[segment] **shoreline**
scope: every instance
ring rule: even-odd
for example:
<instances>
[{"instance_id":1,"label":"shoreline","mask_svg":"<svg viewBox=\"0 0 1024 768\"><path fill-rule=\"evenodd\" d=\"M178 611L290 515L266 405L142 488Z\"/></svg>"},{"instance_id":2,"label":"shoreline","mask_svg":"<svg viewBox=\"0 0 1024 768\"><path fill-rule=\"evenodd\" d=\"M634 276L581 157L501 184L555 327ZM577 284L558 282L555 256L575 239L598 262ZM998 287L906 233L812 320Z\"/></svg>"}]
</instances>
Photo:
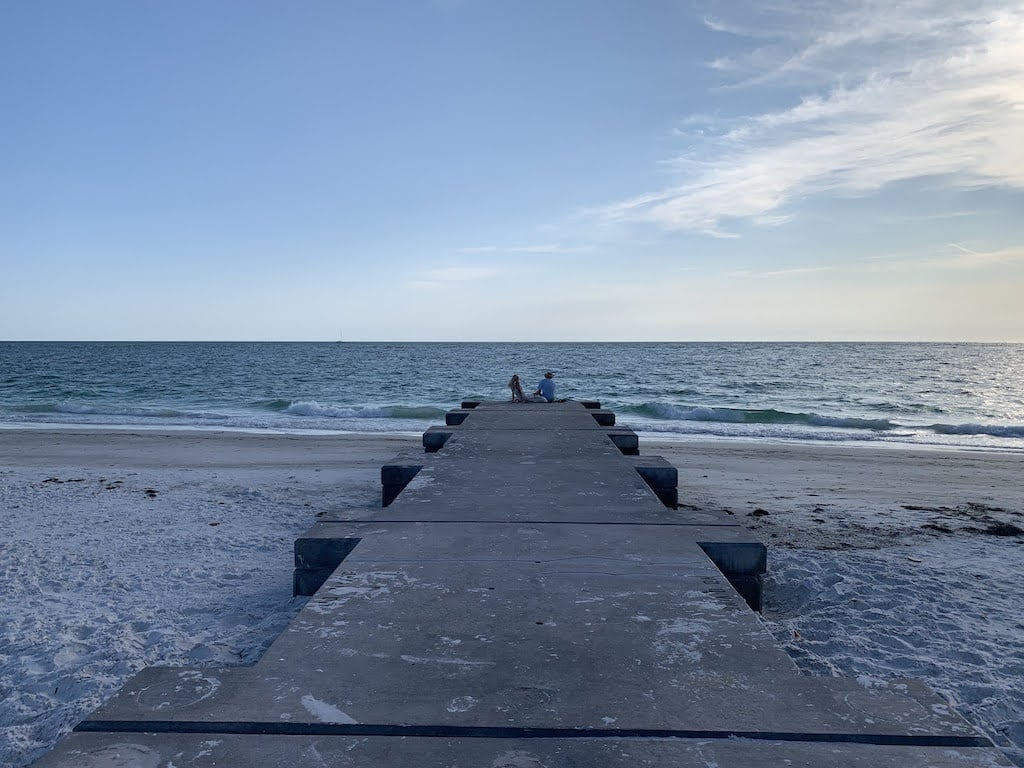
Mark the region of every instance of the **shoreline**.
<instances>
[{"instance_id":1,"label":"shoreline","mask_svg":"<svg viewBox=\"0 0 1024 768\"><path fill-rule=\"evenodd\" d=\"M349 437L355 439L393 438L418 440L426 429L437 424L436 420L423 423L422 429L410 430L359 430L299 429L186 425L108 424L0 423L0 433L85 433L94 432L100 434L178 434L182 433L297 437L322 438ZM649 431L623 421L617 425L636 430L642 445L655 446L662 444L669 446L684 444L743 444L773 446L838 447L904 451L990 453L1024 455L1024 440L1020 446L948 444L937 442L920 442L893 440L833 439L813 439L804 437L727 435Z\"/></svg>"}]
</instances>

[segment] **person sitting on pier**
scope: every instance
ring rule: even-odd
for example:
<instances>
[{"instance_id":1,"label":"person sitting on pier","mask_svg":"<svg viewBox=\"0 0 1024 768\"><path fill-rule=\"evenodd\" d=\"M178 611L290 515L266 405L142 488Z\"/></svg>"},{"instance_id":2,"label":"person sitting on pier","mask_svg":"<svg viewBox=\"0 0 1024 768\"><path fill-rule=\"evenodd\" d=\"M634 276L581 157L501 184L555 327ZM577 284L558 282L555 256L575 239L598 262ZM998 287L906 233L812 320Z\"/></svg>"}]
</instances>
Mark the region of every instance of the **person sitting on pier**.
<instances>
[{"instance_id":1,"label":"person sitting on pier","mask_svg":"<svg viewBox=\"0 0 1024 768\"><path fill-rule=\"evenodd\" d=\"M507 385L512 391L512 403L522 403L527 401L526 396L522 387L519 375L515 373Z\"/></svg>"},{"instance_id":2,"label":"person sitting on pier","mask_svg":"<svg viewBox=\"0 0 1024 768\"><path fill-rule=\"evenodd\" d=\"M537 389L534 393L534 396L544 399L537 401L548 402L553 402L555 399L555 383L553 380L553 373L549 371L544 374L544 378L540 382Z\"/></svg>"}]
</instances>

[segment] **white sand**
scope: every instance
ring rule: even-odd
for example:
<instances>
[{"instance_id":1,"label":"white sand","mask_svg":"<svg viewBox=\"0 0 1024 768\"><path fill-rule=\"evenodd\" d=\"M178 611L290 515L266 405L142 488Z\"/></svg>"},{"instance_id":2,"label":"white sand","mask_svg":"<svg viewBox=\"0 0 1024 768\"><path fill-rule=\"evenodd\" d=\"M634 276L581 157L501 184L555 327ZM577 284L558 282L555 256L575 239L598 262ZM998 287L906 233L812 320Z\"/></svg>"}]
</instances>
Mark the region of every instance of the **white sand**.
<instances>
[{"instance_id":1,"label":"white sand","mask_svg":"<svg viewBox=\"0 0 1024 768\"><path fill-rule=\"evenodd\" d=\"M379 505L379 467L397 453L419 447L418 437L352 435L319 437L197 432L0 431L0 724L0 765L24 766L35 759L139 669L150 664L252 664L302 605L291 597L292 543L323 511ZM926 679L1024 765L1024 635L1018 578L1024 571L1024 538L983 533L1024 526L1024 454L922 451L812 445L775 445L730 441L655 444L642 441L643 453L664 455L680 468L680 502L697 508L728 509L770 543L770 573L765 623L809 673L854 675L865 683L901 675Z\"/></svg>"},{"instance_id":2,"label":"white sand","mask_svg":"<svg viewBox=\"0 0 1024 768\"><path fill-rule=\"evenodd\" d=\"M380 466L402 450L419 445L418 439L380 436L301 437L231 433L0 431L0 620L0 765L26 766L145 665L252 664L299 610L303 600L291 598L293 540L315 522L318 513L349 507L380 506Z\"/></svg>"}]
</instances>

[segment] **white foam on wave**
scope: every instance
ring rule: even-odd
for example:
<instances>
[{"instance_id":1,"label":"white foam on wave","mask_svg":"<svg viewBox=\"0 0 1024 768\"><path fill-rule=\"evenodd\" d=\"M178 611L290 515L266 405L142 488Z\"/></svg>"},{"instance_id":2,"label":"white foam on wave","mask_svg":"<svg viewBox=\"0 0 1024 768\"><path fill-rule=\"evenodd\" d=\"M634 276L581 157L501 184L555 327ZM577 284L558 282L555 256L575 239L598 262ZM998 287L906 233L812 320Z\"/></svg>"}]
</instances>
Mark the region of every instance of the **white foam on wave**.
<instances>
[{"instance_id":1,"label":"white foam on wave","mask_svg":"<svg viewBox=\"0 0 1024 768\"><path fill-rule=\"evenodd\" d=\"M291 403L283 412L295 416L338 418L392 418L392 409L379 407L375 408L343 407L322 405L315 401L299 401Z\"/></svg>"},{"instance_id":2,"label":"white foam on wave","mask_svg":"<svg viewBox=\"0 0 1024 768\"><path fill-rule=\"evenodd\" d=\"M670 420L693 421L705 421L729 423L744 423L744 411L736 409L729 409L700 406L695 407L679 406L663 403L652 403L643 407L641 411L646 411L655 418Z\"/></svg>"},{"instance_id":3,"label":"white foam on wave","mask_svg":"<svg viewBox=\"0 0 1024 768\"><path fill-rule=\"evenodd\" d=\"M931 425L930 429L938 434L951 435L986 435L996 437L1009 437L1024 438L1024 426L1018 425L988 425L970 423L953 425L943 424L937 424Z\"/></svg>"},{"instance_id":4,"label":"white foam on wave","mask_svg":"<svg viewBox=\"0 0 1024 768\"><path fill-rule=\"evenodd\" d=\"M86 405L80 403L62 402L54 406L54 412L81 415L116 416L124 416L148 418L168 418L179 417L187 415L183 412L175 409L155 407L109 406Z\"/></svg>"},{"instance_id":5,"label":"white foam on wave","mask_svg":"<svg viewBox=\"0 0 1024 768\"><path fill-rule=\"evenodd\" d=\"M289 416L311 418L359 420L378 420L382 419L405 420L424 420L435 419L443 416L445 409L433 406L390 405L386 406L339 406L323 405L316 401L296 401L287 406L282 412Z\"/></svg>"},{"instance_id":6,"label":"white foam on wave","mask_svg":"<svg viewBox=\"0 0 1024 768\"><path fill-rule=\"evenodd\" d=\"M703 406L679 406L663 403L650 403L639 409L656 419L682 421L715 422L729 424L741 424L796 425L882 431L893 429L901 426L886 419L878 419L844 416L824 416L813 413L799 413L768 409L750 409Z\"/></svg>"},{"instance_id":7,"label":"white foam on wave","mask_svg":"<svg viewBox=\"0 0 1024 768\"><path fill-rule=\"evenodd\" d=\"M859 429L881 431L898 428L901 426L886 419L870 419L851 417L829 417L810 413L807 417L808 423L817 426L831 427L847 429Z\"/></svg>"}]
</instances>

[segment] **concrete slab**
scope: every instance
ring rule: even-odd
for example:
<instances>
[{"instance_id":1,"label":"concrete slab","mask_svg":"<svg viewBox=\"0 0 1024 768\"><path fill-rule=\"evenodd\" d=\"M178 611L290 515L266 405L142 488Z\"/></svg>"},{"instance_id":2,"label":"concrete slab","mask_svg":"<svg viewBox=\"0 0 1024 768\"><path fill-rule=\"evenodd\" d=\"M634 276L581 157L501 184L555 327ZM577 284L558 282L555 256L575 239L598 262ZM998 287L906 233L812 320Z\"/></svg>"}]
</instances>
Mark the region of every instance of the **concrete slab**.
<instances>
[{"instance_id":1,"label":"concrete slab","mask_svg":"<svg viewBox=\"0 0 1024 768\"><path fill-rule=\"evenodd\" d=\"M613 518L620 522L630 522L629 515L660 515L666 509L654 492L627 462L579 459L575 461L568 457L559 462L558 471L542 471L537 460L479 461L439 462L423 467L388 508L397 511L410 511L418 507L451 510L469 508L501 516L533 510L545 520L558 520L569 515L572 509L596 518Z\"/></svg>"},{"instance_id":2,"label":"concrete slab","mask_svg":"<svg viewBox=\"0 0 1024 768\"><path fill-rule=\"evenodd\" d=\"M454 412L467 414L458 426L462 430L469 431L498 429L512 431L519 430L536 432L535 425L539 410L543 409L547 412L543 416L553 430L573 430L602 431L612 425L602 425L591 415L602 411L589 411L581 408L574 404L527 404L512 404L506 408L489 408L481 407L471 410ZM565 405L572 405L571 409Z\"/></svg>"},{"instance_id":3,"label":"concrete slab","mask_svg":"<svg viewBox=\"0 0 1024 768\"><path fill-rule=\"evenodd\" d=\"M325 519L316 524L296 542L295 594L312 595L356 545L362 544L356 559L380 560L441 559L502 560L512 558L595 556L603 553L641 563L663 557L664 547L677 540L690 557L696 556L695 544L717 567L753 609L760 610L761 578L766 570L766 548L739 525L699 525L691 523L640 524L516 522L380 520L366 513L342 519Z\"/></svg>"},{"instance_id":4,"label":"concrete slab","mask_svg":"<svg viewBox=\"0 0 1024 768\"><path fill-rule=\"evenodd\" d=\"M600 517L586 514L589 519L577 519L569 515L553 520L533 520L528 522L553 525L585 523L594 524L683 525L704 528L744 530L735 517L716 512L686 509L670 510L651 507L658 514L646 514L636 519ZM483 518L464 513L466 509L454 515L451 510L435 510L424 507L415 507L416 515L408 514L411 508L403 507L398 509L364 508L326 511L319 523L380 522L449 522L453 521L507 523L526 516L517 514L504 518ZM752 541L750 534L745 536Z\"/></svg>"},{"instance_id":5,"label":"concrete slab","mask_svg":"<svg viewBox=\"0 0 1024 768\"><path fill-rule=\"evenodd\" d=\"M228 734L218 731L189 733L76 733L36 764L38 768L112 768L117 765L150 768L178 765L206 768L230 766L289 766L295 768L363 768L367 766L401 766L405 768L435 768L439 766L476 766L491 768L680 768L703 766L754 766L768 768L962 768L966 766L1013 767L992 750L949 746L901 746L738 738L714 738L698 735L692 738L610 738L571 736L459 737L441 732L437 736L257 734Z\"/></svg>"},{"instance_id":6,"label":"concrete slab","mask_svg":"<svg viewBox=\"0 0 1024 768\"><path fill-rule=\"evenodd\" d=\"M706 556L699 544L703 539L760 548L762 569L764 547L740 527L710 527L677 525L545 523L459 522L411 521L385 522L375 520L359 522L319 522L299 540L307 546L324 541L334 548L323 557L307 555L299 565L322 568L339 551L345 551L349 562L506 562L598 558L630 564L667 564L702 561ZM358 547L334 544L338 540L360 542Z\"/></svg>"},{"instance_id":7,"label":"concrete slab","mask_svg":"<svg viewBox=\"0 0 1024 768\"><path fill-rule=\"evenodd\" d=\"M414 726L626 729L865 736L953 736L972 739L978 735L933 695L922 702L899 688L864 688L852 680L802 677L756 618L708 564L681 560L669 565L645 565L599 558L574 558L535 563L348 563L334 574L254 668L217 670L146 669L91 717L91 721L257 722L320 723L328 712L335 723Z\"/></svg>"},{"instance_id":8,"label":"concrete slab","mask_svg":"<svg viewBox=\"0 0 1024 768\"><path fill-rule=\"evenodd\" d=\"M613 427L615 415L609 411L588 408L577 402L560 403L481 403L471 409L460 409L449 412L445 428L431 428L424 436L424 446L430 453L441 449L457 427L461 431L494 430L511 431L524 430L537 435L535 424L538 417L544 418L548 431L584 430L604 433L622 452L634 456L638 450L638 441L631 429Z\"/></svg>"},{"instance_id":9,"label":"concrete slab","mask_svg":"<svg viewBox=\"0 0 1024 768\"><path fill-rule=\"evenodd\" d=\"M592 414L596 412L583 409L564 410L561 405L551 404L535 406L513 406L505 410L481 408L466 412L469 416L459 425L448 428L462 432L474 432L482 430L509 432L531 432L537 435L546 432L559 432L576 431L597 433L627 429L620 426L608 426L599 424ZM538 418L543 419L548 425L543 431L529 426L535 424Z\"/></svg>"}]
</instances>

